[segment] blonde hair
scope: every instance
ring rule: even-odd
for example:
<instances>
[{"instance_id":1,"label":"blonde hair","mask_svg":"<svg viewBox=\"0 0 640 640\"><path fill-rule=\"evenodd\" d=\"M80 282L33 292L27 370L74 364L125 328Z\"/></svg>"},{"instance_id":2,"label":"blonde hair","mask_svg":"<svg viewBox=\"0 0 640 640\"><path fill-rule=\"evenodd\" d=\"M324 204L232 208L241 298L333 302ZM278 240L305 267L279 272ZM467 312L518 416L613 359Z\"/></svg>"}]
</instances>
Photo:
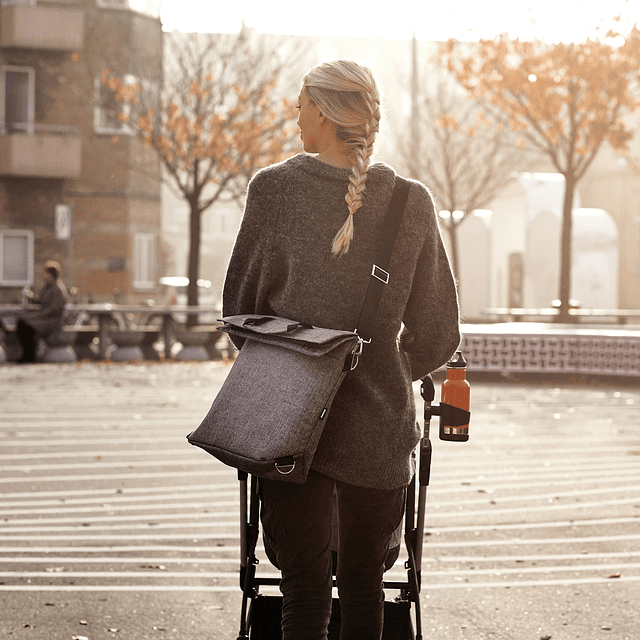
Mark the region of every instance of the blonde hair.
<instances>
[{"instance_id":1,"label":"blonde hair","mask_svg":"<svg viewBox=\"0 0 640 640\"><path fill-rule=\"evenodd\" d=\"M353 215L361 207L366 185L366 179L375 139L379 130L380 112L380 97L378 89L370 69L351 61L339 60L315 66L303 79L303 86L310 100L335 126L336 136L347 145L352 163L349 187L345 199L349 208L349 214L347 220L335 236L332 247L333 254L338 256L347 252L354 234Z\"/></svg>"},{"instance_id":2,"label":"blonde hair","mask_svg":"<svg viewBox=\"0 0 640 640\"><path fill-rule=\"evenodd\" d=\"M48 272L54 279L58 279L61 273L61 266L59 262L52 260L47 260L44 265L44 270Z\"/></svg>"}]
</instances>

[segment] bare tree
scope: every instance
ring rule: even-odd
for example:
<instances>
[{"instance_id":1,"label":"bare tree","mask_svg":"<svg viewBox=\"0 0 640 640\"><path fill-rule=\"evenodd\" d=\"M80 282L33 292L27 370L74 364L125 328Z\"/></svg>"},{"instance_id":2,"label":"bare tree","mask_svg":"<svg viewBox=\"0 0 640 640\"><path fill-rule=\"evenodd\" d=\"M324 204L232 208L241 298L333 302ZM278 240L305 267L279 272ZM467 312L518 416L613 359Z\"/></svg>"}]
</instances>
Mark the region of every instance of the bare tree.
<instances>
[{"instance_id":1,"label":"bare tree","mask_svg":"<svg viewBox=\"0 0 640 640\"><path fill-rule=\"evenodd\" d=\"M287 68L300 53L290 41L287 46L266 36L261 36L243 27L238 34L187 34L175 32L166 35L164 76L162 86L137 78L132 82L105 69L102 79L123 106L120 119L155 152L163 167L163 179L176 195L187 202L190 212L190 238L188 264L188 304L197 306L202 214L224 195L240 197L245 193L247 183L257 169L285 158L294 148L294 101L282 97L283 91L290 95L290 87L283 88Z\"/></svg>"},{"instance_id":2,"label":"bare tree","mask_svg":"<svg viewBox=\"0 0 640 640\"><path fill-rule=\"evenodd\" d=\"M512 132L487 117L474 100L470 100L452 78L433 68L429 75L437 79L431 91L425 84L417 87L418 95L407 137L402 146L405 159L412 175L428 184L436 197L442 225L450 241L452 266L456 277L460 278L457 230L460 225L473 211L486 207L514 177L514 171L529 169L534 158L519 146Z\"/></svg>"},{"instance_id":3,"label":"bare tree","mask_svg":"<svg viewBox=\"0 0 640 640\"><path fill-rule=\"evenodd\" d=\"M612 29L599 39L576 43L549 44L545 42L512 40L505 36L489 40L481 40L463 54L459 44L452 40L442 46L441 57L458 81L492 113L520 136L527 145L542 154L565 179L561 235L560 272L558 291L560 306L558 319L562 322L570 321L571 264L572 254L572 215L574 196L577 186L605 143L615 150L627 153L633 133L628 124L628 117L640 108L638 97L638 67L640 63L640 31L634 26L628 34L621 34Z\"/></svg>"}]
</instances>

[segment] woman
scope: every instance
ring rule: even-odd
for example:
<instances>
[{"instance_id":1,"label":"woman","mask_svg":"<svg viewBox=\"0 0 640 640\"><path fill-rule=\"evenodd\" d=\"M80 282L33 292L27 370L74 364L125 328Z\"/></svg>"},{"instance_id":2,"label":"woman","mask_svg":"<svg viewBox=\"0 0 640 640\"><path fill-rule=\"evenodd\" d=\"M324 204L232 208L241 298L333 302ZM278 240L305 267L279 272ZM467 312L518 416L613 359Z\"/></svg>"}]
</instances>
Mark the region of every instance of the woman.
<instances>
[{"instance_id":1,"label":"woman","mask_svg":"<svg viewBox=\"0 0 640 640\"><path fill-rule=\"evenodd\" d=\"M58 262L49 259L44 266L45 283L37 299L31 302L40 305L40 309L27 311L17 320L16 331L23 352L18 362L22 364L36 362L36 354L38 337L44 338L61 330L63 326L64 312L68 297L66 287L60 278L61 268Z\"/></svg>"},{"instance_id":2,"label":"woman","mask_svg":"<svg viewBox=\"0 0 640 640\"><path fill-rule=\"evenodd\" d=\"M348 374L333 403L307 482L303 486L279 481L260 481L263 533L282 573L283 615L283 640L325 640L331 612L331 514L335 486L339 521L339 542L336 578L341 602L341 640L380 639L383 625L383 569L391 535L402 519L407 486L414 472L413 452L421 436L416 421L412 383L447 362L459 344L458 308L455 285L438 228L433 202L428 190L418 182L412 182L390 267L391 278L382 296L371 344L366 345L358 367ZM302 154L258 172L249 185L244 215L226 276L223 300L223 315L254 313L281 316L333 329L353 330L358 322L383 221L394 187L395 173L387 164L369 164L380 119L380 98L371 71L351 61L336 61L317 66L305 76L298 101L300 135L306 155Z\"/></svg>"}]
</instances>

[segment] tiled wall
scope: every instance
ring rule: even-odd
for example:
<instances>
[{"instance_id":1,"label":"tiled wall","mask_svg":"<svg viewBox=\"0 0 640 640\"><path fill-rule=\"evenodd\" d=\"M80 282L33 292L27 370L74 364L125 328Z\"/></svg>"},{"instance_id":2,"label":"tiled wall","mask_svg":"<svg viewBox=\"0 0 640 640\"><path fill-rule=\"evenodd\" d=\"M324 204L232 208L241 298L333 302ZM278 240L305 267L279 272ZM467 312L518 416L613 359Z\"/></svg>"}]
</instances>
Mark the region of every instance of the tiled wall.
<instances>
[{"instance_id":1,"label":"tiled wall","mask_svg":"<svg viewBox=\"0 0 640 640\"><path fill-rule=\"evenodd\" d=\"M606 332L553 334L549 335L542 334L482 332L469 325L464 331L464 338L462 349L470 370L506 373L564 373L617 375L628 376L640 376L640 333L621 332L617 335Z\"/></svg>"}]
</instances>

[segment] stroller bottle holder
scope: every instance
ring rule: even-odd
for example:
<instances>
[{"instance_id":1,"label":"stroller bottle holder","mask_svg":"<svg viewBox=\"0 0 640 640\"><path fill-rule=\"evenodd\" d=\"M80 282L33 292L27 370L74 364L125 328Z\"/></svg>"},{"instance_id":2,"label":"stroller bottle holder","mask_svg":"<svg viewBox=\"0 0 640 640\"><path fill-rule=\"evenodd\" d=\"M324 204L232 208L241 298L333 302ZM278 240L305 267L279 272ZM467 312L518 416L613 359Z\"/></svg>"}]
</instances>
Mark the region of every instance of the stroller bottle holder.
<instances>
[{"instance_id":1,"label":"stroller bottle holder","mask_svg":"<svg viewBox=\"0 0 640 640\"><path fill-rule=\"evenodd\" d=\"M457 351L455 355L447 365L446 378L442 384L440 405L431 405L435 395L433 380L430 375L424 378L421 385L421 395L425 403L424 412L425 425L429 424L431 417L435 415L439 416L439 436L441 440L452 441L468 441L470 416L469 406L470 402L470 386L466 378L466 368L467 364L461 352Z\"/></svg>"}]
</instances>

